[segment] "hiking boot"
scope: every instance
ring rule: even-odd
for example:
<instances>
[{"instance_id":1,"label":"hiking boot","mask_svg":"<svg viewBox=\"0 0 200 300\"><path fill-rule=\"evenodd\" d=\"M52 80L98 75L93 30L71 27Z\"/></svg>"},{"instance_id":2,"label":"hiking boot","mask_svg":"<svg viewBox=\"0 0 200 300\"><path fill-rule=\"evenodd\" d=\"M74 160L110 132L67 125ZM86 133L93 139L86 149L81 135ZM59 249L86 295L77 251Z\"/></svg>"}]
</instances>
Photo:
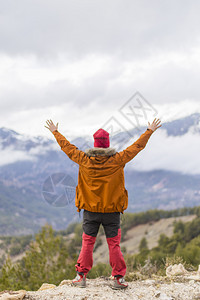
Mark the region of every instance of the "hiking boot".
<instances>
[{"instance_id":1,"label":"hiking boot","mask_svg":"<svg viewBox=\"0 0 200 300\"><path fill-rule=\"evenodd\" d=\"M114 276L114 280L112 285L111 288L114 289L124 289L128 287L128 283L126 282L125 281L124 277L122 276Z\"/></svg>"},{"instance_id":2,"label":"hiking boot","mask_svg":"<svg viewBox=\"0 0 200 300\"><path fill-rule=\"evenodd\" d=\"M86 276L82 273L77 273L77 275L73 281L72 279L72 285L83 288L87 287L86 286Z\"/></svg>"}]
</instances>

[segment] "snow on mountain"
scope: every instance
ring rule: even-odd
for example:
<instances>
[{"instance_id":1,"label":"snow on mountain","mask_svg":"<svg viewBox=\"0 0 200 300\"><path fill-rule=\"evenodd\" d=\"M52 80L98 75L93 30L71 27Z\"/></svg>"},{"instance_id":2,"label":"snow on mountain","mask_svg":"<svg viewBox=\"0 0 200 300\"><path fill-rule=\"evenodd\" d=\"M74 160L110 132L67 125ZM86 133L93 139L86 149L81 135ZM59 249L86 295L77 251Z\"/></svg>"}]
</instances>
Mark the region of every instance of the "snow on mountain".
<instances>
[{"instance_id":1,"label":"snow on mountain","mask_svg":"<svg viewBox=\"0 0 200 300\"><path fill-rule=\"evenodd\" d=\"M190 117L192 115L196 114L200 114L200 102L194 101L193 101L190 99L179 102L168 103L160 104L155 104L154 106L156 109L158 113L158 119L159 117L162 121L163 122L167 123L177 120L182 119L186 117Z\"/></svg>"},{"instance_id":2,"label":"snow on mountain","mask_svg":"<svg viewBox=\"0 0 200 300\"><path fill-rule=\"evenodd\" d=\"M55 143L51 140L45 137L41 136L34 137L32 136L20 134L13 130L3 127L0 130L0 153L1 157L0 162L0 166L4 165L9 164L20 161L24 161L28 160L32 161L37 159L39 155L44 155L50 149L56 149Z\"/></svg>"},{"instance_id":3,"label":"snow on mountain","mask_svg":"<svg viewBox=\"0 0 200 300\"><path fill-rule=\"evenodd\" d=\"M165 123L164 122L163 129L164 127L167 131L168 136L181 136L187 133L195 134L196 133L200 133L200 113L194 113L194 114L175 120Z\"/></svg>"},{"instance_id":4,"label":"snow on mountain","mask_svg":"<svg viewBox=\"0 0 200 300\"><path fill-rule=\"evenodd\" d=\"M3 127L1 128L0 129L0 145L2 149L6 149L5 148L10 146L14 146L15 149L20 150L28 150L41 144L44 146L49 144L53 142L52 141L46 137L40 136L35 137L23 134L19 134L19 133L13 130L8 128Z\"/></svg>"},{"instance_id":5,"label":"snow on mountain","mask_svg":"<svg viewBox=\"0 0 200 300\"><path fill-rule=\"evenodd\" d=\"M135 157L131 163L127 165L127 168L132 168L133 170L144 171L156 170L160 169L179 172L183 174L200 174L200 158L199 154L200 144L200 113L195 113L193 114L170 122L162 123L162 127L158 129L155 133L153 133L148 142L145 149ZM113 137L111 143L112 141L116 148L120 151L138 139L141 134L146 130L146 127L142 127L139 133L136 128L129 132L132 137L126 140L121 139L122 134L119 134ZM124 146L124 141L126 142Z\"/></svg>"},{"instance_id":6,"label":"snow on mountain","mask_svg":"<svg viewBox=\"0 0 200 300\"><path fill-rule=\"evenodd\" d=\"M151 137L145 149L135 157L133 162L127 166L139 171L147 171L161 169L175 171L186 174L200 174L200 158L199 154L200 144L200 113L194 113L194 114L168 122L162 123L162 127L155 132ZM34 137L20 134L13 130L10 129L4 128L0 128L0 153L1 157L0 164L1 166L19 161L32 160L36 160L48 153L50 151L58 151L61 149L54 139L50 139L40 136ZM135 141L146 129L146 127L141 127L139 132L135 128L129 131L129 137L127 140L127 135L123 132L116 135L111 138L111 146L120 151ZM86 138L78 137L70 142L74 144L79 148L83 150L93 146L91 137Z\"/></svg>"}]
</instances>

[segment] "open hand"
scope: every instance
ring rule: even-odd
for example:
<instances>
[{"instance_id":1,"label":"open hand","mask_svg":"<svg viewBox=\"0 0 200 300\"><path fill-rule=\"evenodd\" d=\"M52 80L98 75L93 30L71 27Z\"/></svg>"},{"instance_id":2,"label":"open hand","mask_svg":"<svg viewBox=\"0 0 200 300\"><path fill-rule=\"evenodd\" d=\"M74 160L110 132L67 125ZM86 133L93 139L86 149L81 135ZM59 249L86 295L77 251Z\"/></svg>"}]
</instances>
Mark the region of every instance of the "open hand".
<instances>
[{"instance_id":1,"label":"open hand","mask_svg":"<svg viewBox=\"0 0 200 300\"><path fill-rule=\"evenodd\" d=\"M147 127L153 131L157 130L158 128L162 126L163 125L159 125L161 122L161 120L155 118L153 122L152 123L151 125L149 121L148 124L149 126Z\"/></svg>"},{"instance_id":2,"label":"open hand","mask_svg":"<svg viewBox=\"0 0 200 300\"><path fill-rule=\"evenodd\" d=\"M46 122L48 126L49 127L45 126L43 126L47 128L52 132L58 129L58 124L57 122L56 127L54 124L51 119L49 120L46 121Z\"/></svg>"}]
</instances>

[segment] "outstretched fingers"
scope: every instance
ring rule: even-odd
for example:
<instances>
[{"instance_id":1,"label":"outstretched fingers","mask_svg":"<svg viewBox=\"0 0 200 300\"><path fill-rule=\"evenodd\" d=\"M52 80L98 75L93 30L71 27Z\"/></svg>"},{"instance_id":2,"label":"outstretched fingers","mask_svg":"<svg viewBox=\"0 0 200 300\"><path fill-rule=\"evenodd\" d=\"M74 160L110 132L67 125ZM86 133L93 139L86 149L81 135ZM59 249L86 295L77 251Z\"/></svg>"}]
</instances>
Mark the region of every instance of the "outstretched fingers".
<instances>
[{"instance_id":1,"label":"outstretched fingers","mask_svg":"<svg viewBox=\"0 0 200 300\"><path fill-rule=\"evenodd\" d=\"M157 125L162 121L159 119L156 120L156 117L153 122L154 123Z\"/></svg>"},{"instance_id":2,"label":"outstretched fingers","mask_svg":"<svg viewBox=\"0 0 200 300\"><path fill-rule=\"evenodd\" d=\"M156 127L158 128L162 126L163 125L159 123L161 123L161 120L158 119L156 122ZM160 124L160 125L159 126L159 124Z\"/></svg>"},{"instance_id":3,"label":"outstretched fingers","mask_svg":"<svg viewBox=\"0 0 200 300\"><path fill-rule=\"evenodd\" d=\"M158 121L160 120L155 118L153 122L155 122L153 123L160 122Z\"/></svg>"},{"instance_id":4,"label":"outstretched fingers","mask_svg":"<svg viewBox=\"0 0 200 300\"><path fill-rule=\"evenodd\" d=\"M43 127L45 127L49 129L50 129L50 125L51 126L53 122L51 120L47 120L46 123L48 126L49 127L45 126ZM52 123L51 124L51 122L52 122Z\"/></svg>"}]
</instances>

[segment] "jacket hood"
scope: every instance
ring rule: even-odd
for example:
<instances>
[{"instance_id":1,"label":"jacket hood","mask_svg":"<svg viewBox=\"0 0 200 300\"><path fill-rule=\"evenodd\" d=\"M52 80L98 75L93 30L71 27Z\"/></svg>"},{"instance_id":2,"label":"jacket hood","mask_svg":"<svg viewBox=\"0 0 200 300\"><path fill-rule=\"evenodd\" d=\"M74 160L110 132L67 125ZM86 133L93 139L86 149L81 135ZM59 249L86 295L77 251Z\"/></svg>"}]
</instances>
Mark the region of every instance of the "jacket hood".
<instances>
[{"instance_id":1,"label":"jacket hood","mask_svg":"<svg viewBox=\"0 0 200 300\"><path fill-rule=\"evenodd\" d=\"M85 150L86 155L89 156L94 156L92 157L101 156L106 156L108 157L113 155L116 154L116 150L115 149L110 147L105 148L101 148L95 147L94 148L90 148Z\"/></svg>"}]
</instances>

